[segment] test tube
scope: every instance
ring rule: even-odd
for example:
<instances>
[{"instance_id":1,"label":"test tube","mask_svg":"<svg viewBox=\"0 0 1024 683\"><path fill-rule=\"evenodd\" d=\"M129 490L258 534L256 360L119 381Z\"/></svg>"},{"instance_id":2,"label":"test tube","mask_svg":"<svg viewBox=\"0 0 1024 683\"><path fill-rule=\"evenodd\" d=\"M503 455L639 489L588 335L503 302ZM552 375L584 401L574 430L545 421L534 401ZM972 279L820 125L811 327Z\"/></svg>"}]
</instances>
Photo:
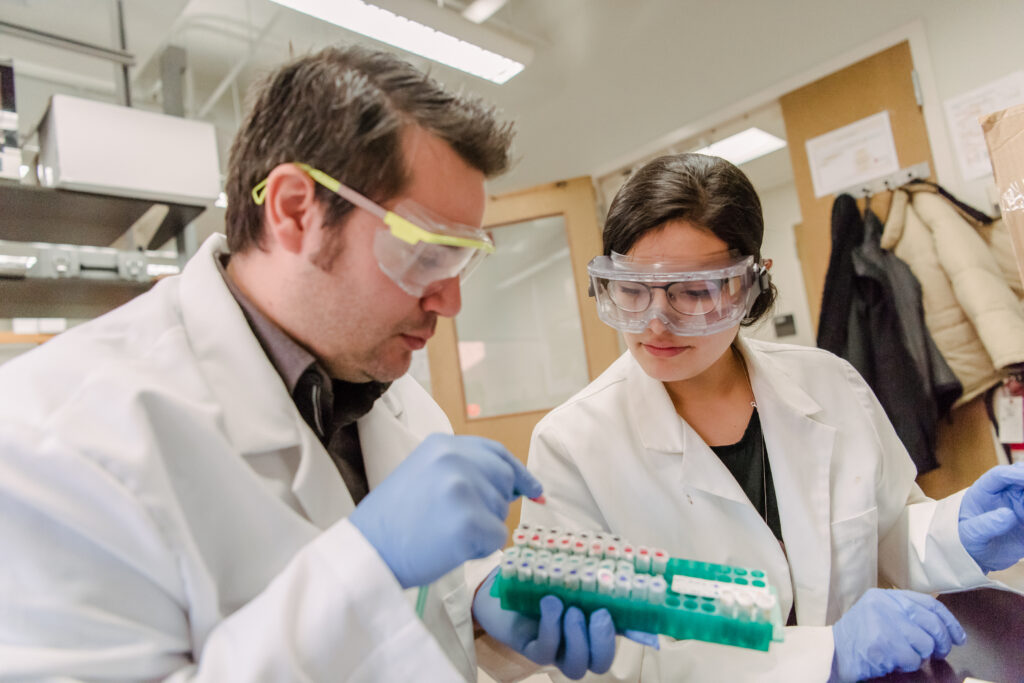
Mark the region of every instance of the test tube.
<instances>
[{"instance_id":1,"label":"test tube","mask_svg":"<svg viewBox=\"0 0 1024 683\"><path fill-rule=\"evenodd\" d=\"M739 591L736 596L737 616L744 619L752 619L756 618L757 609L754 605L754 599L748 591Z\"/></svg>"},{"instance_id":2,"label":"test tube","mask_svg":"<svg viewBox=\"0 0 1024 683\"><path fill-rule=\"evenodd\" d=\"M597 589L600 594L611 595L614 590L615 578L613 573L605 569L599 569L597 573Z\"/></svg>"},{"instance_id":3,"label":"test tube","mask_svg":"<svg viewBox=\"0 0 1024 683\"><path fill-rule=\"evenodd\" d=\"M520 556L521 548L520 546L514 546L507 549L502 553L505 558L517 558Z\"/></svg>"},{"instance_id":4,"label":"test tube","mask_svg":"<svg viewBox=\"0 0 1024 683\"><path fill-rule=\"evenodd\" d=\"M551 561L552 565L563 565L568 562L568 561L571 556L562 553L557 552L552 554Z\"/></svg>"},{"instance_id":5,"label":"test tube","mask_svg":"<svg viewBox=\"0 0 1024 683\"><path fill-rule=\"evenodd\" d=\"M605 570L611 572L615 572L617 568L617 564L615 560L611 559L606 559L598 561L597 566L598 570Z\"/></svg>"},{"instance_id":6,"label":"test tube","mask_svg":"<svg viewBox=\"0 0 1024 683\"><path fill-rule=\"evenodd\" d=\"M543 564L537 564L533 570L533 583L540 585L545 585L548 583L549 575L549 569L547 565Z\"/></svg>"},{"instance_id":7,"label":"test tube","mask_svg":"<svg viewBox=\"0 0 1024 683\"><path fill-rule=\"evenodd\" d=\"M529 536L528 544L530 548L537 549L541 549L543 545L543 535L535 530L533 534Z\"/></svg>"},{"instance_id":8,"label":"test tube","mask_svg":"<svg viewBox=\"0 0 1024 683\"><path fill-rule=\"evenodd\" d=\"M589 569L595 571L595 573L598 568L601 560L592 557L588 557L582 560L581 564L583 569Z\"/></svg>"},{"instance_id":9,"label":"test tube","mask_svg":"<svg viewBox=\"0 0 1024 683\"><path fill-rule=\"evenodd\" d=\"M552 559L553 555L550 551L546 550L539 550L536 555L536 559L540 562L549 563Z\"/></svg>"},{"instance_id":10,"label":"test tube","mask_svg":"<svg viewBox=\"0 0 1024 683\"><path fill-rule=\"evenodd\" d=\"M571 549L574 555L586 555L588 550L588 544L587 540L579 537L577 537L573 542Z\"/></svg>"},{"instance_id":11,"label":"test tube","mask_svg":"<svg viewBox=\"0 0 1024 683\"><path fill-rule=\"evenodd\" d=\"M573 547L574 539L571 535L567 534L559 537L557 543L557 548L560 552L567 553L571 552Z\"/></svg>"},{"instance_id":12,"label":"test tube","mask_svg":"<svg viewBox=\"0 0 1024 683\"><path fill-rule=\"evenodd\" d=\"M762 619L771 621L772 616L772 611L776 604L777 600L773 594L765 592L761 592L755 596L754 601L760 617Z\"/></svg>"},{"instance_id":13,"label":"test tube","mask_svg":"<svg viewBox=\"0 0 1024 683\"><path fill-rule=\"evenodd\" d=\"M631 593L630 597L635 601L646 601L648 596L648 576L644 574L637 574L632 577L631 588Z\"/></svg>"},{"instance_id":14,"label":"test tube","mask_svg":"<svg viewBox=\"0 0 1024 683\"><path fill-rule=\"evenodd\" d=\"M537 551L531 548L524 547L520 549L519 556L520 558L525 560L529 559L531 560L536 558Z\"/></svg>"},{"instance_id":15,"label":"test tube","mask_svg":"<svg viewBox=\"0 0 1024 683\"><path fill-rule=\"evenodd\" d=\"M633 563L623 559L619 559L616 564L616 573L622 573L624 572L632 574L636 572L635 571Z\"/></svg>"},{"instance_id":16,"label":"test tube","mask_svg":"<svg viewBox=\"0 0 1024 683\"><path fill-rule=\"evenodd\" d=\"M723 615L734 618L737 614L736 595L731 589L722 589L719 595L719 602Z\"/></svg>"},{"instance_id":17,"label":"test tube","mask_svg":"<svg viewBox=\"0 0 1024 683\"><path fill-rule=\"evenodd\" d=\"M599 559L603 557L604 545L601 540L593 540L589 546L588 552L588 556L595 557Z\"/></svg>"},{"instance_id":18,"label":"test tube","mask_svg":"<svg viewBox=\"0 0 1024 683\"><path fill-rule=\"evenodd\" d=\"M581 570L578 568L568 566L564 576L564 585L567 590L578 590L580 587L580 578Z\"/></svg>"},{"instance_id":19,"label":"test tube","mask_svg":"<svg viewBox=\"0 0 1024 683\"><path fill-rule=\"evenodd\" d=\"M551 551L557 551L559 547L559 536L552 534L550 534L545 537L544 542L544 549Z\"/></svg>"},{"instance_id":20,"label":"test tube","mask_svg":"<svg viewBox=\"0 0 1024 683\"><path fill-rule=\"evenodd\" d=\"M632 566L635 561L635 548L631 545L627 544L622 547L621 552L621 559L628 561Z\"/></svg>"},{"instance_id":21,"label":"test tube","mask_svg":"<svg viewBox=\"0 0 1024 683\"><path fill-rule=\"evenodd\" d=\"M660 574L665 572L667 566L668 558L667 552L661 549L654 549L651 554L652 554L651 567L653 572Z\"/></svg>"},{"instance_id":22,"label":"test tube","mask_svg":"<svg viewBox=\"0 0 1024 683\"><path fill-rule=\"evenodd\" d=\"M502 565L501 574L502 578L509 579L517 577L518 561L513 558L506 558Z\"/></svg>"},{"instance_id":23,"label":"test tube","mask_svg":"<svg viewBox=\"0 0 1024 683\"><path fill-rule=\"evenodd\" d=\"M524 560L519 563L517 571L517 577L519 581L527 582L532 581L533 572L532 567L532 562L528 560Z\"/></svg>"},{"instance_id":24,"label":"test tube","mask_svg":"<svg viewBox=\"0 0 1024 683\"><path fill-rule=\"evenodd\" d=\"M648 602L659 605L664 603L667 591L667 582L662 576L658 575L651 578L648 582Z\"/></svg>"},{"instance_id":25,"label":"test tube","mask_svg":"<svg viewBox=\"0 0 1024 683\"><path fill-rule=\"evenodd\" d=\"M612 559L618 559L620 555L620 546L616 542L612 541L608 541L605 546L604 551L604 557Z\"/></svg>"},{"instance_id":26,"label":"test tube","mask_svg":"<svg viewBox=\"0 0 1024 683\"><path fill-rule=\"evenodd\" d=\"M630 596L632 585L632 574L630 573L623 572L616 575L614 587L614 596L627 598Z\"/></svg>"},{"instance_id":27,"label":"test tube","mask_svg":"<svg viewBox=\"0 0 1024 683\"><path fill-rule=\"evenodd\" d=\"M636 561L637 571L650 571L650 548L641 545L637 550L637 559Z\"/></svg>"},{"instance_id":28,"label":"test tube","mask_svg":"<svg viewBox=\"0 0 1024 683\"><path fill-rule=\"evenodd\" d=\"M527 532L523 530L517 530L513 535L513 543L515 547L519 547L527 545L529 541L529 536Z\"/></svg>"},{"instance_id":29,"label":"test tube","mask_svg":"<svg viewBox=\"0 0 1024 683\"><path fill-rule=\"evenodd\" d=\"M527 531L532 529L532 526L528 523L520 523L517 528L517 531Z\"/></svg>"},{"instance_id":30,"label":"test tube","mask_svg":"<svg viewBox=\"0 0 1024 683\"><path fill-rule=\"evenodd\" d=\"M582 572L580 579L580 586L583 591L595 592L596 588L596 570L588 569Z\"/></svg>"},{"instance_id":31,"label":"test tube","mask_svg":"<svg viewBox=\"0 0 1024 683\"><path fill-rule=\"evenodd\" d=\"M564 567L559 564L553 564L549 571L549 585L554 586L564 586L564 578L565 574Z\"/></svg>"}]
</instances>

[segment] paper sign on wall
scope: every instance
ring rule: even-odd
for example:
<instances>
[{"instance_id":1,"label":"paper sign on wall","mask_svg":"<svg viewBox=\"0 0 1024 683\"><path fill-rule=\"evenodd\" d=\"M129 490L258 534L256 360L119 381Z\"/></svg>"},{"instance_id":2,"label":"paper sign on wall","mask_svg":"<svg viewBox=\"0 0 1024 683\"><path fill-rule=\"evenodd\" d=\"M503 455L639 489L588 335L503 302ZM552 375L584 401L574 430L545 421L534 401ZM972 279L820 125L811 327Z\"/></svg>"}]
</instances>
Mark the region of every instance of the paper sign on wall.
<instances>
[{"instance_id":1,"label":"paper sign on wall","mask_svg":"<svg viewBox=\"0 0 1024 683\"><path fill-rule=\"evenodd\" d=\"M963 180L973 180L992 173L992 167L979 118L1024 102L1024 71L1017 71L1005 77L945 101L946 116Z\"/></svg>"},{"instance_id":2,"label":"paper sign on wall","mask_svg":"<svg viewBox=\"0 0 1024 683\"><path fill-rule=\"evenodd\" d=\"M884 111L806 141L806 148L816 198L829 195L898 171L899 164L888 111Z\"/></svg>"}]
</instances>

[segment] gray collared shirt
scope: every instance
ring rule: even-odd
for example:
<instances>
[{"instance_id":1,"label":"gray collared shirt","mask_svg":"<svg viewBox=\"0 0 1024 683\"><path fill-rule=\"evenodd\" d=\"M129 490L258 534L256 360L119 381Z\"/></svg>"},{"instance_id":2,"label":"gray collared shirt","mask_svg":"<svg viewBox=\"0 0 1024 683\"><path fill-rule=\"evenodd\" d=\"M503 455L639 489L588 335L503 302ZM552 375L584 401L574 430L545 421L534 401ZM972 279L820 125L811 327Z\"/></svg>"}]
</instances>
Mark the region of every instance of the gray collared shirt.
<instances>
[{"instance_id":1,"label":"gray collared shirt","mask_svg":"<svg viewBox=\"0 0 1024 683\"><path fill-rule=\"evenodd\" d=\"M373 404L390 385L378 382L352 383L331 378L314 356L265 315L245 295L226 272L227 256L215 261L227 287L239 305L254 335L282 379L300 414L322 443L334 462L356 505L367 494L369 490L356 422L372 408Z\"/></svg>"}]
</instances>

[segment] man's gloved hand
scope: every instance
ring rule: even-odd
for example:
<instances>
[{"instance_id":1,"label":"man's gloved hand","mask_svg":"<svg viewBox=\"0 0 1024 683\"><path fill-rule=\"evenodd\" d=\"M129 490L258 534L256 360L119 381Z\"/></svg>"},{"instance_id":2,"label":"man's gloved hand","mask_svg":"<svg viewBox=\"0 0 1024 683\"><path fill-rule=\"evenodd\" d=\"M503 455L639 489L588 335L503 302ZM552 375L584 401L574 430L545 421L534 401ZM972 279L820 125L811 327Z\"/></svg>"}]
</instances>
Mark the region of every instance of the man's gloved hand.
<instances>
[{"instance_id":1,"label":"man's gloved hand","mask_svg":"<svg viewBox=\"0 0 1024 683\"><path fill-rule=\"evenodd\" d=\"M835 648L832 681L855 681L885 675L895 671L916 671L928 657L945 658L953 644L962 645L966 640L966 635L959 623L944 605L929 595L903 590L889 590L873 588L867 591L833 626Z\"/></svg>"},{"instance_id":2,"label":"man's gloved hand","mask_svg":"<svg viewBox=\"0 0 1024 683\"><path fill-rule=\"evenodd\" d=\"M599 609L592 613L588 624L585 614L577 607L569 607L563 616L563 603L554 594L543 597L540 604L541 616L539 620L513 611L502 609L498 598L491 596L490 591L498 570L494 570L482 584L473 600L472 612L475 619L491 636L540 665L555 664L567 678L581 679L588 670L604 674L611 666L615 652L615 627L607 609Z\"/></svg>"},{"instance_id":3,"label":"man's gloved hand","mask_svg":"<svg viewBox=\"0 0 1024 683\"><path fill-rule=\"evenodd\" d=\"M521 494L532 498L542 495L542 487L520 462L499 443L482 437L433 434L426 439L378 486L361 501L349 518L381 556L403 588L428 584L470 559L481 558L503 547L508 533L504 522L511 502Z\"/></svg>"},{"instance_id":4,"label":"man's gloved hand","mask_svg":"<svg viewBox=\"0 0 1024 683\"><path fill-rule=\"evenodd\" d=\"M1024 464L994 466L968 488L962 500L959 515L959 537L964 548L985 572L1004 569L1014 564L1024 556Z\"/></svg>"}]
</instances>

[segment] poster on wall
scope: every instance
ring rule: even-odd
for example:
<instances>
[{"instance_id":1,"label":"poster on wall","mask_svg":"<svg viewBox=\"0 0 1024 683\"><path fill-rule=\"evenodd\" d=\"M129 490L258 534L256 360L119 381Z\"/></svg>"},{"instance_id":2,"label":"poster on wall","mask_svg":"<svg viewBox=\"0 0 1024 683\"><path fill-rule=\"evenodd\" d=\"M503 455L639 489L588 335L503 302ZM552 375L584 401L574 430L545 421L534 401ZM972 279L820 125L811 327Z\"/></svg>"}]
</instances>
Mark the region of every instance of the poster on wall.
<instances>
[{"instance_id":1,"label":"poster on wall","mask_svg":"<svg viewBox=\"0 0 1024 683\"><path fill-rule=\"evenodd\" d=\"M883 111L808 140L805 142L815 196L819 197L837 193L860 184L867 183L877 178L899 171L898 159L888 111Z\"/></svg>"},{"instance_id":2,"label":"poster on wall","mask_svg":"<svg viewBox=\"0 0 1024 683\"><path fill-rule=\"evenodd\" d=\"M969 181L992 174L992 166L979 119L992 113L1020 104L1024 104L1024 70L1016 72L980 87L947 100L944 104L951 137L963 179Z\"/></svg>"}]
</instances>

